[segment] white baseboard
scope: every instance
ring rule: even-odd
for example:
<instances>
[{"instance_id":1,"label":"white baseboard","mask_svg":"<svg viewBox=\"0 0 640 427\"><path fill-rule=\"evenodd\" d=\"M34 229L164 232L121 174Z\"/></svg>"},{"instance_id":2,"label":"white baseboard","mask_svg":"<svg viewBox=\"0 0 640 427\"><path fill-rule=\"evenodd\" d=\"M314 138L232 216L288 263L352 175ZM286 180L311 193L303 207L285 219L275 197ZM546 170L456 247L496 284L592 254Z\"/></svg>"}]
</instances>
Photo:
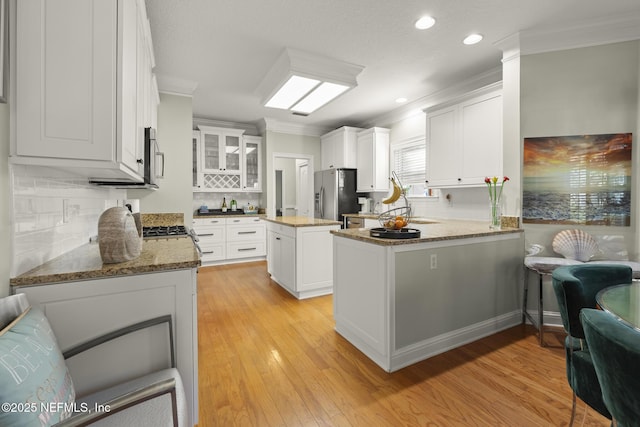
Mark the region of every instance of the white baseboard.
<instances>
[{"instance_id":1,"label":"white baseboard","mask_svg":"<svg viewBox=\"0 0 640 427\"><path fill-rule=\"evenodd\" d=\"M518 310L475 324L444 334L432 338L395 351L391 358L391 366L390 373L397 370L436 355L496 333L503 330L517 325L522 322L522 315L520 310Z\"/></svg>"}]
</instances>

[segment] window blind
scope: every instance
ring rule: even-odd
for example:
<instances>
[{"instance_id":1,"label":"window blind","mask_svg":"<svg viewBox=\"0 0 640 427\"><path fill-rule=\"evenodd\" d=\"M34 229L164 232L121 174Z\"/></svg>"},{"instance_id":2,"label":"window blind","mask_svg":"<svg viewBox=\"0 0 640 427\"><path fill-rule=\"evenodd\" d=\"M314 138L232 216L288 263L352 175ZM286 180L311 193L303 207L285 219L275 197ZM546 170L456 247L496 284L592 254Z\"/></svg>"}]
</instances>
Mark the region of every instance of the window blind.
<instances>
[{"instance_id":1,"label":"window blind","mask_svg":"<svg viewBox=\"0 0 640 427\"><path fill-rule=\"evenodd\" d=\"M393 169L399 177L404 185L417 184L424 184L426 173L426 148L424 140L421 141L400 145L393 148Z\"/></svg>"}]
</instances>

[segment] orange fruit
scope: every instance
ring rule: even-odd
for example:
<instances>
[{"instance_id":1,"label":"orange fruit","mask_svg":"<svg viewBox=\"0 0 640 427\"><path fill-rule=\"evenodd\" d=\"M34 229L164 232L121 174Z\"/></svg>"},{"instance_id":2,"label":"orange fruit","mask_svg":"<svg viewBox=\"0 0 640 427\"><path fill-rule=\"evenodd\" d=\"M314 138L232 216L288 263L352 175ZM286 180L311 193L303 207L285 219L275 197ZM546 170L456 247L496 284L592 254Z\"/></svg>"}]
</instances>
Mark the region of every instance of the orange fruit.
<instances>
[{"instance_id":1,"label":"orange fruit","mask_svg":"<svg viewBox=\"0 0 640 427\"><path fill-rule=\"evenodd\" d=\"M395 228L397 229L401 229L404 225L404 220L402 219L397 219L395 222Z\"/></svg>"}]
</instances>

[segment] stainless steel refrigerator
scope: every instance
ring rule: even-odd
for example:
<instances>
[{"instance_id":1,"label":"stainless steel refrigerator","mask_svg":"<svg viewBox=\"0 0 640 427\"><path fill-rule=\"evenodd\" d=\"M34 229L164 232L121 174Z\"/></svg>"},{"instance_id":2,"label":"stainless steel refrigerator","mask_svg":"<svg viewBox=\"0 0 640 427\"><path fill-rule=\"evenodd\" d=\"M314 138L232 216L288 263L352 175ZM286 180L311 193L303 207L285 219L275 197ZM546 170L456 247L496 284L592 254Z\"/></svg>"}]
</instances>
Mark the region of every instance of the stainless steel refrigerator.
<instances>
[{"instance_id":1,"label":"stainless steel refrigerator","mask_svg":"<svg viewBox=\"0 0 640 427\"><path fill-rule=\"evenodd\" d=\"M319 218L338 221L343 221L342 214L355 213L359 212L359 206L357 202L356 187L356 169L331 169L315 172L314 177L314 217Z\"/></svg>"}]
</instances>

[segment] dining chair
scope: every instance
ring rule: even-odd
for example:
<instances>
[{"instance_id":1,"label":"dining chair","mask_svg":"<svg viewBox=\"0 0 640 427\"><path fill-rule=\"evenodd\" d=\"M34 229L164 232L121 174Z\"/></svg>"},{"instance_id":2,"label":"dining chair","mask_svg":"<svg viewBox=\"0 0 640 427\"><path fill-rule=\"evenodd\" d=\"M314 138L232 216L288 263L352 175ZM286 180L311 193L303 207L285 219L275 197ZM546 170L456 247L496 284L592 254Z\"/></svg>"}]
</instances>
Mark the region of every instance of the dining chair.
<instances>
[{"instance_id":1,"label":"dining chair","mask_svg":"<svg viewBox=\"0 0 640 427\"><path fill-rule=\"evenodd\" d=\"M0 426L82 426L98 422L100 426L185 426L187 410L185 396L181 379L175 365L172 319L169 315L143 321L108 333L72 347L63 352L59 349L57 340L45 315L38 307L30 306L25 294L18 294L0 299L0 400L3 404L3 409L0 413ZM167 359L171 361L172 367L155 371L116 385L80 397L76 396L72 378L66 360L115 339L160 324L168 333ZM96 360L94 364L99 365L101 360Z\"/></svg>"},{"instance_id":2,"label":"dining chair","mask_svg":"<svg viewBox=\"0 0 640 427\"><path fill-rule=\"evenodd\" d=\"M601 310L585 309L580 315L586 338L592 357L599 382L602 389L604 402L612 415L614 420L614 425L622 427L640 426L640 332L628 325L624 324L611 314Z\"/></svg>"},{"instance_id":3,"label":"dining chair","mask_svg":"<svg viewBox=\"0 0 640 427\"><path fill-rule=\"evenodd\" d=\"M570 425L573 425L576 409L576 397L578 397L591 407L604 416L611 420L611 415L603 401L600 386L585 337L579 315L581 310L585 308L596 308L596 294L601 290L610 286L632 282L632 269L626 266L602 264L581 264L577 265L557 267L552 274L552 281L554 292L556 296L564 328L567 335L565 342L565 349L567 380L572 390L572 408Z\"/></svg>"}]
</instances>

